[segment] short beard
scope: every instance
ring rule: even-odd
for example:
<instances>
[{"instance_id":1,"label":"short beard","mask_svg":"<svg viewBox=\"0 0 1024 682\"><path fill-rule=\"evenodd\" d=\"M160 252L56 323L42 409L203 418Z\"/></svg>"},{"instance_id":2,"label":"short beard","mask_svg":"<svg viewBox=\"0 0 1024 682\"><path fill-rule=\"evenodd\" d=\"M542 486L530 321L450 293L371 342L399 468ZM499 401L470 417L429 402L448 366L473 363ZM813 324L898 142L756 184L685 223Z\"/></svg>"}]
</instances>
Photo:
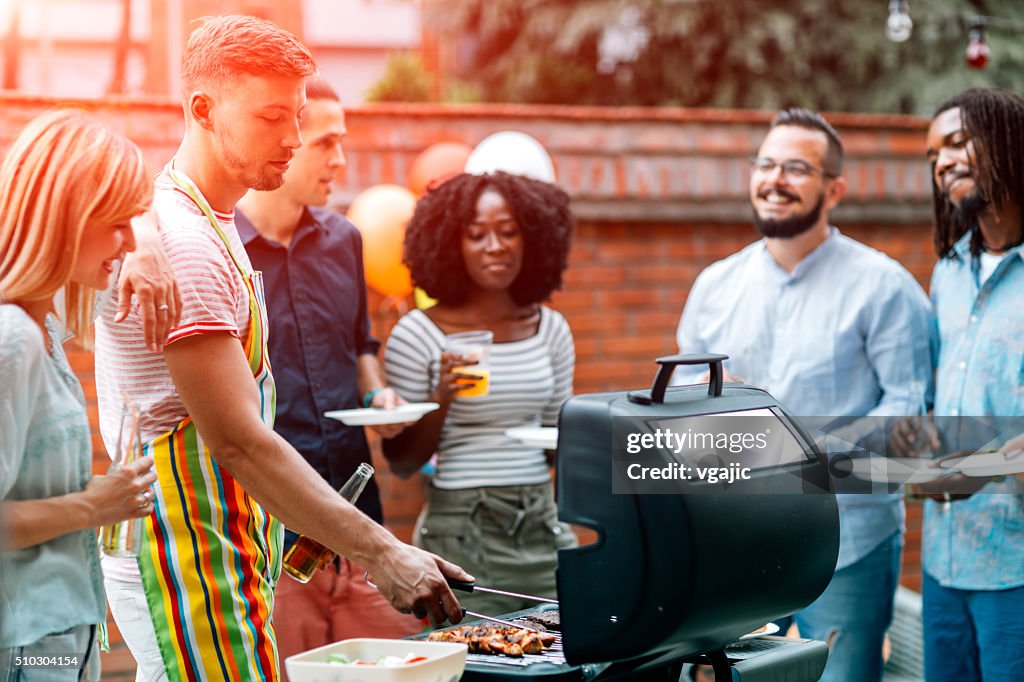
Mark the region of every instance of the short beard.
<instances>
[{"instance_id":1,"label":"short beard","mask_svg":"<svg viewBox=\"0 0 1024 682\"><path fill-rule=\"evenodd\" d=\"M755 208L753 222L758 231L765 237L771 238L790 239L805 233L815 225L820 219L823 211L824 195L821 195L814 206L806 213L779 220L761 218Z\"/></svg>"},{"instance_id":2,"label":"short beard","mask_svg":"<svg viewBox=\"0 0 1024 682\"><path fill-rule=\"evenodd\" d=\"M241 157L224 148L223 155L224 166L235 175L236 179L246 187L258 191L270 191L278 189L284 182L283 174L276 175L267 172L261 173L255 172L247 168L246 163Z\"/></svg>"},{"instance_id":3,"label":"short beard","mask_svg":"<svg viewBox=\"0 0 1024 682\"><path fill-rule=\"evenodd\" d=\"M965 225L975 225L979 215L989 207L989 203L977 190L969 194L962 199L959 206L955 206L957 218Z\"/></svg>"}]
</instances>

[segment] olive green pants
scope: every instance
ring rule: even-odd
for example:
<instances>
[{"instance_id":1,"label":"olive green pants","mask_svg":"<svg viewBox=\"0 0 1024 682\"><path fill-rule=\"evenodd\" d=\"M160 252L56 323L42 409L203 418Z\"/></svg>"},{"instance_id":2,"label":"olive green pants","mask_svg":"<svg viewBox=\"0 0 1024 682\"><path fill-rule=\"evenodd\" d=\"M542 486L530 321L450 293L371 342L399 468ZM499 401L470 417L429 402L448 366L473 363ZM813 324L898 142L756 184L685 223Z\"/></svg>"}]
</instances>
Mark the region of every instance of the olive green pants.
<instances>
[{"instance_id":1,"label":"olive green pants","mask_svg":"<svg viewBox=\"0 0 1024 682\"><path fill-rule=\"evenodd\" d=\"M493 487L461 490L446 490L430 487L427 493L427 503L418 520L414 535L414 544L461 566L475 577L478 585L526 594L557 598L555 571L557 564L557 551L578 545L574 534L566 524L559 522L551 483L532 486ZM538 602L482 593L455 592L464 608L494 616L534 606Z\"/></svg>"}]
</instances>

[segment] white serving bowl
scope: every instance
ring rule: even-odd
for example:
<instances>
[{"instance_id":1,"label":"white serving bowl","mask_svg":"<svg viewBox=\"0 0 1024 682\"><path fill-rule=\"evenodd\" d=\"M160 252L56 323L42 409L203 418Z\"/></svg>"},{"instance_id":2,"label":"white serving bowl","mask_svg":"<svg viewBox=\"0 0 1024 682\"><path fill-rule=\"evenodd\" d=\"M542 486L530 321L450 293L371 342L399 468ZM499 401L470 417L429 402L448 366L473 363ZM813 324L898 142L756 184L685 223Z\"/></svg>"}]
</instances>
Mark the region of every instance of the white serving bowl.
<instances>
[{"instance_id":1,"label":"white serving bowl","mask_svg":"<svg viewBox=\"0 0 1024 682\"><path fill-rule=\"evenodd\" d=\"M467 648L465 644L427 641L359 638L341 641L289 657L284 661L290 682L458 682L464 671ZM342 654L353 660L374 662L382 657L391 656L402 658L409 654L428 657L425 661L394 666L367 666L347 665L327 662L329 654Z\"/></svg>"}]
</instances>

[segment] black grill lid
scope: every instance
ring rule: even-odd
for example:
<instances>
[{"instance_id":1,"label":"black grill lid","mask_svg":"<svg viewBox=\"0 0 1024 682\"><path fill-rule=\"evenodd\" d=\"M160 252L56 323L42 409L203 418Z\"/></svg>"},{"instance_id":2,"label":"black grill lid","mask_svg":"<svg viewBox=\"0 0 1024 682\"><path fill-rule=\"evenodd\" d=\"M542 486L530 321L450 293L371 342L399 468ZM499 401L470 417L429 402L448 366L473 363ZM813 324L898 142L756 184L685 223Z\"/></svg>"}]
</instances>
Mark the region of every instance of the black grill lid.
<instances>
[{"instance_id":1,"label":"black grill lid","mask_svg":"<svg viewBox=\"0 0 1024 682\"><path fill-rule=\"evenodd\" d=\"M564 404L560 418L557 472L559 518L563 521L592 527L600 536L595 544L559 552L557 580L566 660L572 664L619 660L662 653L686 656L713 650L771 620L793 612L811 603L825 589L835 568L838 551L838 513L834 495L828 493L827 462L804 431L769 393L749 386L715 383L725 356L662 357L660 373L651 392L614 392L576 396ZM613 494L614 445L613 423L665 424L684 416L754 411L774 415L799 449L798 457L787 463L755 470L752 480L743 482L744 493L636 494ZM665 388L676 364L710 364L712 368L711 396L705 385Z\"/></svg>"}]
</instances>

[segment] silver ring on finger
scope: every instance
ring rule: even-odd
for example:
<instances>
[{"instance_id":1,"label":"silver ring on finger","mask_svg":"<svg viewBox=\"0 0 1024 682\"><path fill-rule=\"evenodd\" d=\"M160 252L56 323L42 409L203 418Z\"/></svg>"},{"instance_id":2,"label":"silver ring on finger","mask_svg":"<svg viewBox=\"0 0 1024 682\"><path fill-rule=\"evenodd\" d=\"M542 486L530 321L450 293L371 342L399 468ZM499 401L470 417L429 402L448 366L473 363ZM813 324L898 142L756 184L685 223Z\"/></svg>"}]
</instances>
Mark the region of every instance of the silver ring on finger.
<instances>
[{"instance_id":1,"label":"silver ring on finger","mask_svg":"<svg viewBox=\"0 0 1024 682\"><path fill-rule=\"evenodd\" d=\"M169 305L167 304L163 304L159 306L156 308L160 311L168 311L169 309Z\"/></svg>"}]
</instances>

